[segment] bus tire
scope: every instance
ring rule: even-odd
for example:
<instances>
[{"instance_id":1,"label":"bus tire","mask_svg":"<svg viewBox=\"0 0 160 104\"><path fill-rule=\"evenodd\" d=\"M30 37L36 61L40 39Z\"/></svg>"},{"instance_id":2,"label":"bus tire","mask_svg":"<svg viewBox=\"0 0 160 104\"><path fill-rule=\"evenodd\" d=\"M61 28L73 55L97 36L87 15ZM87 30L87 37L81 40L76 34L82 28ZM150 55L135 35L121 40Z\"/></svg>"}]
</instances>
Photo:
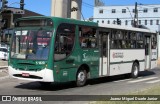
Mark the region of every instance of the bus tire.
<instances>
[{"instance_id":1,"label":"bus tire","mask_svg":"<svg viewBox=\"0 0 160 104\"><path fill-rule=\"evenodd\" d=\"M84 70L80 69L77 73L76 78L76 85L77 87L81 87L85 85L87 80L87 74L86 70Z\"/></svg>"},{"instance_id":2,"label":"bus tire","mask_svg":"<svg viewBox=\"0 0 160 104\"><path fill-rule=\"evenodd\" d=\"M137 78L139 74L139 64L135 62L134 62L132 66L131 77L133 78Z\"/></svg>"}]
</instances>

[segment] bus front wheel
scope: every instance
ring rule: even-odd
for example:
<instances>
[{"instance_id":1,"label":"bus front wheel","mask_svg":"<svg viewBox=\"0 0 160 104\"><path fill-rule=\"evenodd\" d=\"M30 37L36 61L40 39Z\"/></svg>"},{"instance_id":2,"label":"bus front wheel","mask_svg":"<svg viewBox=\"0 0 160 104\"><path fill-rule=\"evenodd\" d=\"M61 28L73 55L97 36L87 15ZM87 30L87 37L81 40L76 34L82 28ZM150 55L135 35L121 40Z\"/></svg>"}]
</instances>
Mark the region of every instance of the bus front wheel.
<instances>
[{"instance_id":1,"label":"bus front wheel","mask_svg":"<svg viewBox=\"0 0 160 104\"><path fill-rule=\"evenodd\" d=\"M86 70L80 70L77 72L76 81L76 85L79 87L84 86L86 83L87 78L87 74Z\"/></svg>"},{"instance_id":2,"label":"bus front wheel","mask_svg":"<svg viewBox=\"0 0 160 104\"><path fill-rule=\"evenodd\" d=\"M136 63L133 63L131 75L132 78L137 78L139 73L139 67L138 63L134 62Z\"/></svg>"}]
</instances>

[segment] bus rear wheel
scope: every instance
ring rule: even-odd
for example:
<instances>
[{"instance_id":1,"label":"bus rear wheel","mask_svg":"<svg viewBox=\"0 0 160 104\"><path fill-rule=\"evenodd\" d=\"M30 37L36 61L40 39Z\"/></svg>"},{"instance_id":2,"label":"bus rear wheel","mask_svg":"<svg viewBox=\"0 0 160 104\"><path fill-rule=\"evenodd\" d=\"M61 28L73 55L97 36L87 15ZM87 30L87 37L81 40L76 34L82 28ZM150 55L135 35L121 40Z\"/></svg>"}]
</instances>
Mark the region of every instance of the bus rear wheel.
<instances>
[{"instance_id":1,"label":"bus rear wheel","mask_svg":"<svg viewBox=\"0 0 160 104\"><path fill-rule=\"evenodd\" d=\"M132 78L137 78L139 74L139 67L138 63L134 62L136 63L133 63L131 75Z\"/></svg>"},{"instance_id":2,"label":"bus rear wheel","mask_svg":"<svg viewBox=\"0 0 160 104\"><path fill-rule=\"evenodd\" d=\"M86 70L80 70L77 72L76 81L76 86L81 87L85 85L86 83L87 78L87 74Z\"/></svg>"}]
</instances>

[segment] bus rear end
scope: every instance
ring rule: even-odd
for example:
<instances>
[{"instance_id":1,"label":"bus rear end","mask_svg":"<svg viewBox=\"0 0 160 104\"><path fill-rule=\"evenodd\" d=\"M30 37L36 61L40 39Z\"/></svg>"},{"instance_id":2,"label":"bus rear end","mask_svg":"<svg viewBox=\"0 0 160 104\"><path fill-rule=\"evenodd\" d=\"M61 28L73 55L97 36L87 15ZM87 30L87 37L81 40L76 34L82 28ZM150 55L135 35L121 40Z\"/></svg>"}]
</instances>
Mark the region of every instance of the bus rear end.
<instances>
[{"instance_id":1,"label":"bus rear end","mask_svg":"<svg viewBox=\"0 0 160 104\"><path fill-rule=\"evenodd\" d=\"M15 24L14 34L13 34L10 47L9 69L9 75L14 78L21 79L29 80L33 81L48 82L52 82L54 81L53 72L48 66L51 41L51 38L53 34L53 23L51 19L47 18L25 18L23 19L19 19Z\"/></svg>"}]
</instances>

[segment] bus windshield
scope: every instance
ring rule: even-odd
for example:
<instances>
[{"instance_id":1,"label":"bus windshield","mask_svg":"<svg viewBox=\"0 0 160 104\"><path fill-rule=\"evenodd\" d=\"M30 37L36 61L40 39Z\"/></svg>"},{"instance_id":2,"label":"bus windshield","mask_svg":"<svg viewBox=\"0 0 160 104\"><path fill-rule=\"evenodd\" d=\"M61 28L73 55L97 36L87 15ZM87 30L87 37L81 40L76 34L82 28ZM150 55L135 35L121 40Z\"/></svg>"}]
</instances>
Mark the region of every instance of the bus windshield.
<instances>
[{"instance_id":1,"label":"bus windshield","mask_svg":"<svg viewBox=\"0 0 160 104\"><path fill-rule=\"evenodd\" d=\"M13 37L11 48L11 58L22 59L39 60L47 60L48 58L50 43L51 38L52 34L52 31L46 30L39 29L35 30L19 30L15 31L15 33Z\"/></svg>"}]
</instances>

